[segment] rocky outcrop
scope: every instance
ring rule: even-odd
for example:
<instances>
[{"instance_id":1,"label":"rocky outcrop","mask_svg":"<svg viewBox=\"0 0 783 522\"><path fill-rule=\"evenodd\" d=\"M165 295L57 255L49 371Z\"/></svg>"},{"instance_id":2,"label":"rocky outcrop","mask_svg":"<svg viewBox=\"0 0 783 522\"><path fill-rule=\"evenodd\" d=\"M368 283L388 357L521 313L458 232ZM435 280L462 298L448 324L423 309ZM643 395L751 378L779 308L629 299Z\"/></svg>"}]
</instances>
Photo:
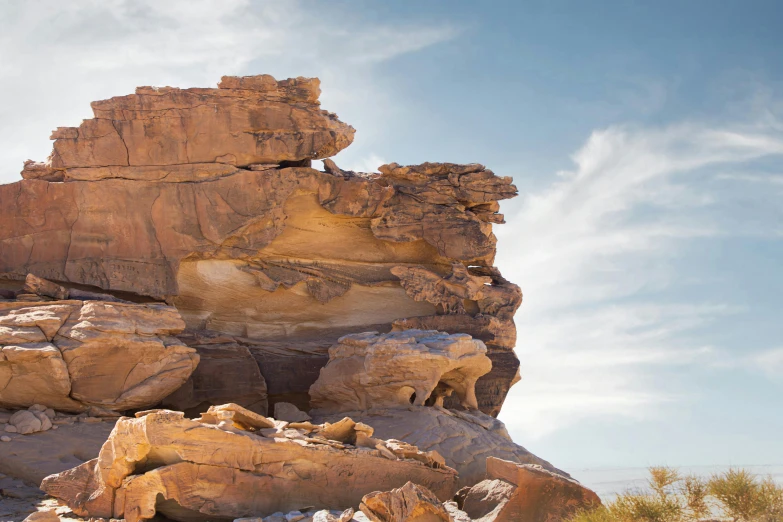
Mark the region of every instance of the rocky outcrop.
<instances>
[{"instance_id":1,"label":"rocky outcrop","mask_svg":"<svg viewBox=\"0 0 783 522\"><path fill-rule=\"evenodd\" d=\"M525 465L490 457L487 461L487 479L460 494L461 508L471 519L489 522L513 522L522 520L533 522L560 522L568 519L578 511L598 507L602 503L596 494L576 481L534 465Z\"/></svg>"},{"instance_id":2,"label":"rocky outcrop","mask_svg":"<svg viewBox=\"0 0 783 522\"><path fill-rule=\"evenodd\" d=\"M163 516L183 522L218 519L269 522L557 520L594 500L564 473L512 442L497 416L509 389L519 378L514 318L523 294L493 266L497 241L491 227L504 222L498 202L518 194L511 181L478 164L429 163L407 166L390 163L369 174L343 170L330 157L351 144L355 130L319 107L319 80L303 78L283 80L262 76L224 77L216 89L138 88L135 94L92 103L94 117L75 127L55 129L53 152L47 162L25 162L21 182L0 186L0 406L26 410L2 412L3 445L17 446L36 436L49 439L58 426L104 425L101 418L142 409L134 418L121 417L97 457L67 450L41 487L83 517L120 518L133 522ZM310 167L314 158L323 158L324 172ZM78 414L64 417L51 408Z\"/></svg>"},{"instance_id":3,"label":"rocky outcrop","mask_svg":"<svg viewBox=\"0 0 783 522\"><path fill-rule=\"evenodd\" d=\"M172 336L184 329L184 323L174 307L155 304L143 305L93 301L66 300L43 302L0 302L0 406L26 408L38 403L59 410L77 412L93 407L119 411L148 406L156 403L180 387L194 371L199 360L197 353Z\"/></svg>"},{"instance_id":4,"label":"rocky outcrop","mask_svg":"<svg viewBox=\"0 0 783 522\"><path fill-rule=\"evenodd\" d=\"M135 94L92 103L94 118L86 120L77 128L59 128L51 135L55 142L50 162L52 169L63 170L66 176L74 169L121 167L182 165L214 162L235 165L245 165L307 160L332 156L353 142L354 129L338 120L336 116L319 109L319 80L302 78L279 81L268 75L252 77L224 77L216 89L191 89L138 87ZM100 173L90 179L102 179ZM77 179L88 174L76 173Z\"/></svg>"},{"instance_id":5,"label":"rocky outcrop","mask_svg":"<svg viewBox=\"0 0 783 522\"><path fill-rule=\"evenodd\" d=\"M496 242L491 225L504 222L497 202L517 195L511 181L477 164L427 163L412 166L382 165L375 174L344 171L327 158L324 173L308 167L310 159L329 157L350 144L354 130L319 107L319 80L300 78L278 81L267 75L251 77L224 77L217 89L138 88L135 94L93 103L94 116L76 128L58 128L53 134L54 150L48 163L26 162L21 182L0 186L0 288L21 293L21 283L29 273L47 279L73 299L81 292L96 292L134 301L154 299L176 306L191 331L210 331L235 337L226 343L246 344L266 382L269 404L280 401L306 407L308 389L327 360L326 349L344 335L374 330L385 333L411 320L412 327L460 333L464 323L474 337L486 342L496 370L477 384L477 401L483 411L496 415L519 366L513 354L515 334L511 316L521 300L520 290L492 268ZM194 389L193 396L175 403L185 409L224 401L221 391L210 397ZM203 366L227 364L226 357L208 357L207 349L193 344L205 356ZM251 406L247 393L258 395L259 385L231 400ZM290 374L287 385L273 382L275 375Z\"/></svg>"},{"instance_id":6,"label":"rocky outcrop","mask_svg":"<svg viewBox=\"0 0 783 522\"><path fill-rule=\"evenodd\" d=\"M262 516L314 506L318 508L343 509L358 505L364 495L390 486L401 486L410 480L427 487L444 501L454 494L456 472L442 465L439 456L420 452L412 446L374 439L371 428L346 419L336 424L276 423L235 405L212 408L199 419L189 420L181 413L164 410L140 414L140 418L119 420L98 458L66 472L46 478L40 487L49 494L64 501L76 513L82 516L125 519L129 522L151 519L157 513L182 521Z\"/></svg>"},{"instance_id":7,"label":"rocky outcrop","mask_svg":"<svg viewBox=\"0 0 783 522\"><path fill-rule=\"evenodd\" d=\"M315 413L326 414L344 411L359 411L377 408L407 407L411 404L422 405L428 402L442 406L444 398L454 393L465 408L478 409L475 393L475 384L478 378L490 371L492 362L487 358L485 345L466 334L446 334L435 331L407 330L385 334L371 332L344 336L329 351L329 363L321 370L319 378L310 389L311 403Z\"/></svg>"}]
</instances>

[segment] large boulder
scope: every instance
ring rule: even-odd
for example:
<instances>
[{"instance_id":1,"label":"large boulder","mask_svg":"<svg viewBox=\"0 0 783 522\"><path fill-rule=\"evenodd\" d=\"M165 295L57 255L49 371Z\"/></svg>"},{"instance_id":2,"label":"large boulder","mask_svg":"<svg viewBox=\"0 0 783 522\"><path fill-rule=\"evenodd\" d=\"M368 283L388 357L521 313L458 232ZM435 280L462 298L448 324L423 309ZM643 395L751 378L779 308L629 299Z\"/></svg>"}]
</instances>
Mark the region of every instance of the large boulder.
<instances>
[{"instance_id":1,"label":"large boulder","mask_svg":"<svg viewBox=\"0 0 783 522\"><path fill-rule=\"evenodd\" d=\"M185 383L199 363L198 353L174 337L185 325L175 308L163 305L68 300L44 302L0 302L0 407L26 408L38 403L58 410L77 412L86 410L91 406L118 411L154 405Z\"/></svg>"},{"instance_id":2,"label":"large boulder","mask_svg":"<svg viewBox=\"0 0 783 522\"><path fill-rule=\"evenodd\" d=\"M321 371L319 378L310 389L311 403L315 413L323 414L379 408L407 407L411 404L422 405L428 402L441 405L445 396L455 393L465 408L478 409L475 393L475 384L477 379L491 370L491 362L486 355L486 345L466 334L447 334L435 331L408 330L385 334L373 332L343 336L329 351L329 362Z\"/></svg>"},{"instance_id":3,"label":"large boulder","mask_svg":"<svg viewBox=\"0 0 783 522\"><path fill-rule=\"evenodd\" d=\"M130 522L152 519L157 512L181 522L270 515L277 512L285 513L307 507L345 509L358 505L365 495L374 491L402 486L410 480L429 488L440 500L448 500L456 490L456 472L442 465L439 455L422 453L412 446L373 438L371 428L346 419L336 424L275 423L236 405L214 407L197 420L186 419L182 413L164 410L143 414L138 419L121 418L97 458L71 470L45 478L41 486L44 491L66 503L76 514L86 517L123 518Z\"/></svg>"},{"instance_id":4,"label":"large boulder","mask_svg":"<svg viewBox=\"0 0 783 522\"><path fill-rule=\"evenodd\" d=\"M512 462L490 457L487 461L487 479L461 494L461 508L471 519L489 522L516 522L522 520L532 522L559 522L566 521L579 511L601 506L600 498L591 490L583 486L576 481L545 469L540 466Z\"/></svg>"}]
</instances>

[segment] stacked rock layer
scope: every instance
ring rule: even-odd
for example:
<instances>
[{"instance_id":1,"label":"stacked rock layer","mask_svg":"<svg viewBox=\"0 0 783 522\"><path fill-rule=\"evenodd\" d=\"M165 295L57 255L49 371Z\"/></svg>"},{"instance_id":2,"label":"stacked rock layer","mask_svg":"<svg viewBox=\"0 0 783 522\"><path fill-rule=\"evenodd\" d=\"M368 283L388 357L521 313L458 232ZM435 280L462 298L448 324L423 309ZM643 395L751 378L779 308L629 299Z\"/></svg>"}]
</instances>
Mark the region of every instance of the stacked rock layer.
<instances>
[{"instance_id":1,"label":"stacked rock layer","mask_svg":"<svg viewBox=\"0 0 783 522\"><path fill-rule=\"evenodd\" d=\"M373 330L384 332L414 328L466 333L485 342L494 368L478 382L477 399L481 410L496 416L518 372L513 315L521 302L521 291L492 267L496 242L491 225L504 222L497 202L517 195L512 182L477 164L427 163L415 166L381 165L376 173L345 172L327 158L325 172L310 168L310 160L332 156L350 144L355 130L319 107L319 80L301 78L278 81L269 76L224 77L217 89L138 88L135 94L92 103L94 117L73 128L59 128L53 133L54 149L47 163L26 162L20 182L0 186L0 288L19 293L23 279L31 273L71 289L103 292L135 302L164 302L177 308L189 329L181 339L198 350L204 364L171 406L202 409L226 401L224 389L204 389L205 375L237 373L233 382L248 380L245 362L252 359L260 369L242 403L259 410L282 400L307 409L308 391L328 357L327 350L342 335Z\"/></svg>"}]
</instances>

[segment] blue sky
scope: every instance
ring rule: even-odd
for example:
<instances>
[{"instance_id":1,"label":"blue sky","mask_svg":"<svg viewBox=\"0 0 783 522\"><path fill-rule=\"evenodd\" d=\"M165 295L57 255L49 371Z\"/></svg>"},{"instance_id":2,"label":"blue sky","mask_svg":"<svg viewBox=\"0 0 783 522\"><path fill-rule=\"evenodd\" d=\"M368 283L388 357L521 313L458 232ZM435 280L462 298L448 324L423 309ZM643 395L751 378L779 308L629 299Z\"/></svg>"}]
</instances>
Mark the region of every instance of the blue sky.
<instances>
[{"instance_id":1,"label":"blue sky","mask_svg":"<svg viewBox=\"0 0 783 522\"><path fill-rule=\"evenodd\" d=\"M783 3L772 1L539 2L401 1L282 2L153 0L146 1L8 2L0 6L0 182L16 181L24 159L44 159L50 150L49 131L90 117L89 101L132 92L136 85L211 86L224 74L272 74L277 77L320 76L323 106L358 128L355 143L335 159L342 167L371 171L383 162L416 163L427 161L479 162L515 180L521 196L503 206L508 223L496 230L501 242L497 262L504 274L522 287L526 299L517 316L523 379L512 391L501 416L517 441L560 467L736 464L783 464L783 145Z\"/></svg>"}]
</instances>

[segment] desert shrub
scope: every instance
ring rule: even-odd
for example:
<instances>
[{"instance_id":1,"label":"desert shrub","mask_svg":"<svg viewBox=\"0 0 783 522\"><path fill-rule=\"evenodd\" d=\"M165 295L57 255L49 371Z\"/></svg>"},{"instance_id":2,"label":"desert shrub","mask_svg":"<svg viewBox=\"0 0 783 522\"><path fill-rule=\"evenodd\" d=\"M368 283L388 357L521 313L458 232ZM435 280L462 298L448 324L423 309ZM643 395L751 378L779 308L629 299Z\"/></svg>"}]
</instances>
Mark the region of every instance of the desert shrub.
<instances>
[{"instance_id":1,"label":"desert shrub","mask_svg":"<svg viewBox=\"0 0 783 522\"><path fill-rule=\"evenodd\" d=\"M770 479L761 480L747 470L733 469L713 476L707 481L695 476L680 476L676 470L666 467L654 467L649 470L648 491L629 491L621 494L614 500L598 508L580 511L571 518L571 522L692 522L708 518L712 515L719 514L721 519L730 519L736 522L783 522L783 488Z\"/></svg>"},{"instance_id":2,"label":"desert shrub","mask_svg":"<svg viewBox=\"0 0 783 522\"><path fill-rule=\"evenodd\" d=\"M708 485L709 494L716 498L726 515L735 521L752 522L758 521L769 522L783 521L783 488L779 487L770 479L759 481L756 476L746 470L738 469L731 469L723 473L715 475L709 480Z\"/></svg>"},{"instance_id":3,"label":"desert shrub","mask_svg":"<svg viewBox=\"0 0 783 522\"><path fill-rule=\"evenodd\" d=\"M680 484L680 493L684 501L685 507L691 519L698 519L707 517L711 511L707 502L708 486L706 482L698 476L690 475L683 478Z\"/></svg>"}]
</instances>

